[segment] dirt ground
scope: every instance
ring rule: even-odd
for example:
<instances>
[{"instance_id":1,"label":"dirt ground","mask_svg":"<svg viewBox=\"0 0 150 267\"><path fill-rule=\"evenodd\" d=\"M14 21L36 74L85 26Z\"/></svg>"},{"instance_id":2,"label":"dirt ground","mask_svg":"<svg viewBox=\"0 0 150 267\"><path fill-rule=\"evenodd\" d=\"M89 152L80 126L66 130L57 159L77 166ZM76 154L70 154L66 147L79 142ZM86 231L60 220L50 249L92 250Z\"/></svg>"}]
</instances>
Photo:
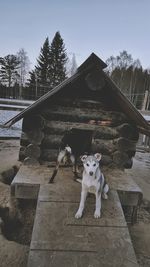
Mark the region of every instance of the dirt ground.
<instances>
[{"instance_id":1,"label":"dirt ground","mask_svg":"<svg viewBox=\"0 0 150 267\"><path fill-rule=\"evenodd\" d=\"M9 206L10 200L10 186L7 184L2 183L3 179L3 178L2 174L9 170L9 175L13 177L13 170L12 166L17 165L20 163L17 161L18 157L19 145L19 140L0 140L0 207L1 207ZM3 267L9 266L12 267L26 267L27 265L27 261L29 249L29 246L23 245L16 242L7 240L1 232L1 229L0 232L0 266Z\"/></svg>"},{"instance_id":2,"label":"dirt ground","mask_svg":"<svg viewBox=\"0 0 150 267\"><path fill-rule=\"evenodd\" d=\"M150 174L149 176L150 168L150 155L147 153L137 153L135 158L133 167L131 170L127 170L128 174L130 174L143 191L144 199L143 203L138 215L138 223L133 226L130 225L129 228L133 244L140 267L150 267L150 203ZM9 206L10 200L10 191L9 180L7 185L3 183L3 177L6 171L9 169L9 173L13 178L14 172L14 166L19 166L18 158L19 144L19 140L0 140L0 207ZM0 231L0 266L3 267L9 266L12 267L26 267L29 249L29 243L28 245L29 236L26 240L22 234L16 242L7 240ZM29 235L31 234L31 227L29 222L23 230ZM31 220L33 220L34 214L33 212L32 216ZM16 238L11 238L14 240Z\"/></svg>"},{"instance_id":3,"label":"dirt ground","mask_svg":"<svg viewBox=\"0 0 150 267\"><path fill-rule=\"evenodd\" d=\"M137 152L134 161L132 169L128 170L126 170L127 173L131 175L131 176L143 191L143 203L138 215L138 223L133 226L129 227L130 234L133 242L134 247L140 267L150 267L150 213L150 153L145 153Z\"/></svg>"}]
</instances>

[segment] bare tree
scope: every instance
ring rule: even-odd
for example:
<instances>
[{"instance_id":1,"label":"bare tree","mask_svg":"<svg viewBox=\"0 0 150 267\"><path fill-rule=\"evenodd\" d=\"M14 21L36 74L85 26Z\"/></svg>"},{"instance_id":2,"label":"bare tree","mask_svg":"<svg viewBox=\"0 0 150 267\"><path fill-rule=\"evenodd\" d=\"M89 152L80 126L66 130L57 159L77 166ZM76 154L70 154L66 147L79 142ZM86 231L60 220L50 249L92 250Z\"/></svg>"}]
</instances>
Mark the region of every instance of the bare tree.
<instances>
[{"instance_id":1,"label":"bare tree","mask_svg":"<svg viewBox=\"0 0 150 267\"><path fill-rule=\"evenodd\" d=\"M71 65L71 77L74 73L75 75L75 73L77 69L77 64L75 54L73 53Z\"/></svg>"},{"instance_id":2,"label":"bare tree","mask_svg":"<svg viewBox=\"0 0 150 267\"><path fill-rule=\"evenodd\" d=\"M18 81L19 83L20 91L19 93L21 99L22 96L22 89L25 85L26 81L27 82L29 70L30 64L29 57L28 59L27 53L22 47L17 54L18 59L20 63L19 62L18 74L19 72L19 77Z\"/></svg>"}]
</instances>

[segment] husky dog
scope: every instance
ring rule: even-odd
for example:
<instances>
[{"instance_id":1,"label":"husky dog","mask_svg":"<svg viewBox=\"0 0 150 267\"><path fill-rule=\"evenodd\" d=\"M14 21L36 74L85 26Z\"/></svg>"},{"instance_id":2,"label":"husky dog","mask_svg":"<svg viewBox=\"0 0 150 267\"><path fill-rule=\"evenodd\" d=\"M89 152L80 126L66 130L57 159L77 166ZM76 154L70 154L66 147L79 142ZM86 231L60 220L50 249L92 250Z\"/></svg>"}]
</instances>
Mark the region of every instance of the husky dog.
<instances>
[{"instance_id":1,"label":"husky dog","mask_svg":"<svg viewBox=\"0 0 150 267\"><path fill-rule=\"evenodd\" d=\"M109 186L108 185L105 181L104 176L101 171L99 166L99 162L101 159L101 154L97 153L95 155L89 156L85 155L80 158L83 163L84 168L82 181L78 179L76 180L82 183L81 199L80 202L79 208L75 216L77 219L82 217L83 212L87 195L88 192L93 193L94 193L96 197L96 201L94 217L96 218L100 218L101 214L101 195L104 199L108 198L107 194L109 190Z\"/></svg>"},{"instance_id":2,"label":"husky dog","mask_svg":"<svg viewBox=\"0 0 150 267\"><path fill-rule=\"evenodd\" d=\"M61 163L65 163L69 162L72 163L73 167L73 172L75 177L78 177L79 170L78 169L77 161L78 159L83 153L90 152L91 148L92 136L93 132L89 130L85 130L75 129L73 128L66 132L61 141L61 143L59 149L59 153L58 153L56 165L52 175L49 180L49 183L53 183L55 177L58 171L60 164Z\"/></svg>"},{"instance_id":3,"label":"husky dog","mask_svg":"<svg viewBox=\"0 0 150 267\"><path fill-rule=\"evenodd\" d=\"M58 155L56 165L52 175L49 180L49 183L53 183L55 177L58 171L60 164L61 163L66 164L67 162L69 163L70 161L73 165L73 172L75 172L76 174L77 170L77 166L75 166L75 158L73 154L72 155L72 150L70 146L66 145L63 149L60 149Z\"/></svg>"}]
</instances>

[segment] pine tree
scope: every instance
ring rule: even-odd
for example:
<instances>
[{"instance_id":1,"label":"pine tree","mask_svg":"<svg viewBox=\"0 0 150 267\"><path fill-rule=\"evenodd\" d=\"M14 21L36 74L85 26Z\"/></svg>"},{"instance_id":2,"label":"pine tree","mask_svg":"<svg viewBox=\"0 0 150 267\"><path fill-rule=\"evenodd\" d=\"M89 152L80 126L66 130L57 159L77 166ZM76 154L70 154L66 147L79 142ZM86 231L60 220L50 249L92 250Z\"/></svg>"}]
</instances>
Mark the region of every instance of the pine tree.
<instances>
[{"instance_id":1,"label":"pine tree","mask_svg":"<svg viewBox=\"0 0 150 267\"><path fill-rule=\"evenodd\" d=\"M65 46L62 38L59 32L56 32L51 44L50 49L49 73L51 88L52 88L57 85L63 81L67 78L66 72L66 68L67 56Z\"/></svg>"},{"instance_id":2,"label":"pine tree","mask_svg":"<svg viewBox=\"0 0 150 267\"><path fill-rule=\"evenodd\" d=\"M24 90L24 98L29 99L37 99L37 92L38 94L37 89L37 79L36 74L34 70L33 70L29 72L29 76L30 74L27 84L28 91L27 88L25 92Z\"/></svg>"},{"instance_id":3,"label":"pine tree","mask_svg":"<svg viewBox=\"0 0 150 267\"><path fill-rule=\"evenodd\" d=\"M49 70L50 54L50 50L49 41L48 37L47 37L44 43L42 49L41 47L41 51L38 59L37 60L37 67L36 65L35 69L37 76L38 84L41 86L48 86L49 84Z\"/></svg>"},{"instance_id":4,"label":"pine tree","mask_svg":"<svg viewBox=\"0 0 150 267\"><path fill-rule=\"evenodd\" d=\"M10 88L10 87L14 85L14 84L17 80L19 77L18 70L20 61L19 63L17 56L11 54L10 56L10 54L4 57L5 58L0 58L0 63L1 67L0 70L0 74L1 82L5 85Z\"/></svg>"}]
</instances>

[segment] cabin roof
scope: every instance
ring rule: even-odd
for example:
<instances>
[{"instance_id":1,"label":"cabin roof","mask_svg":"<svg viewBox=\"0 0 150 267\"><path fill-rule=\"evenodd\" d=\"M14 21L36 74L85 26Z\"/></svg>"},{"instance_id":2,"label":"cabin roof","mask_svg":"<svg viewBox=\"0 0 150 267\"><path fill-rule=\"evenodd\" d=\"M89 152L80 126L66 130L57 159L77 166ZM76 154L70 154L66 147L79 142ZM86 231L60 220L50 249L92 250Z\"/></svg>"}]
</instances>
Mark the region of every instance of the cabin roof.
<instances>
[{"instance_id":1,"label":"cabin roof","mask_svg":"<svg viewBox=\"0 0 150 267\"><path fill-rule=\"evenodd\" d=\"M64 81L60 84L44 95L24 110L14 117L5 123L4 127L9 127L24 117L33 112L38 108L40 108L43 104L46 101L59 91L64 89L67 86L74 83L75 81L83 76L84 77L88 74L95 68L100 71L107 82L112 93L115 99L119 107L120 105L120 110L124 113L136 124L139 129L139 131L145 134L150 136L150 127L148 123L140 113L135 107L124 95L121 91L111 79L111 78L102 70L108 66L98 57L93 53L78 67L78 68L76 73L72 76Z\"/></svg>"}]
</instances>

